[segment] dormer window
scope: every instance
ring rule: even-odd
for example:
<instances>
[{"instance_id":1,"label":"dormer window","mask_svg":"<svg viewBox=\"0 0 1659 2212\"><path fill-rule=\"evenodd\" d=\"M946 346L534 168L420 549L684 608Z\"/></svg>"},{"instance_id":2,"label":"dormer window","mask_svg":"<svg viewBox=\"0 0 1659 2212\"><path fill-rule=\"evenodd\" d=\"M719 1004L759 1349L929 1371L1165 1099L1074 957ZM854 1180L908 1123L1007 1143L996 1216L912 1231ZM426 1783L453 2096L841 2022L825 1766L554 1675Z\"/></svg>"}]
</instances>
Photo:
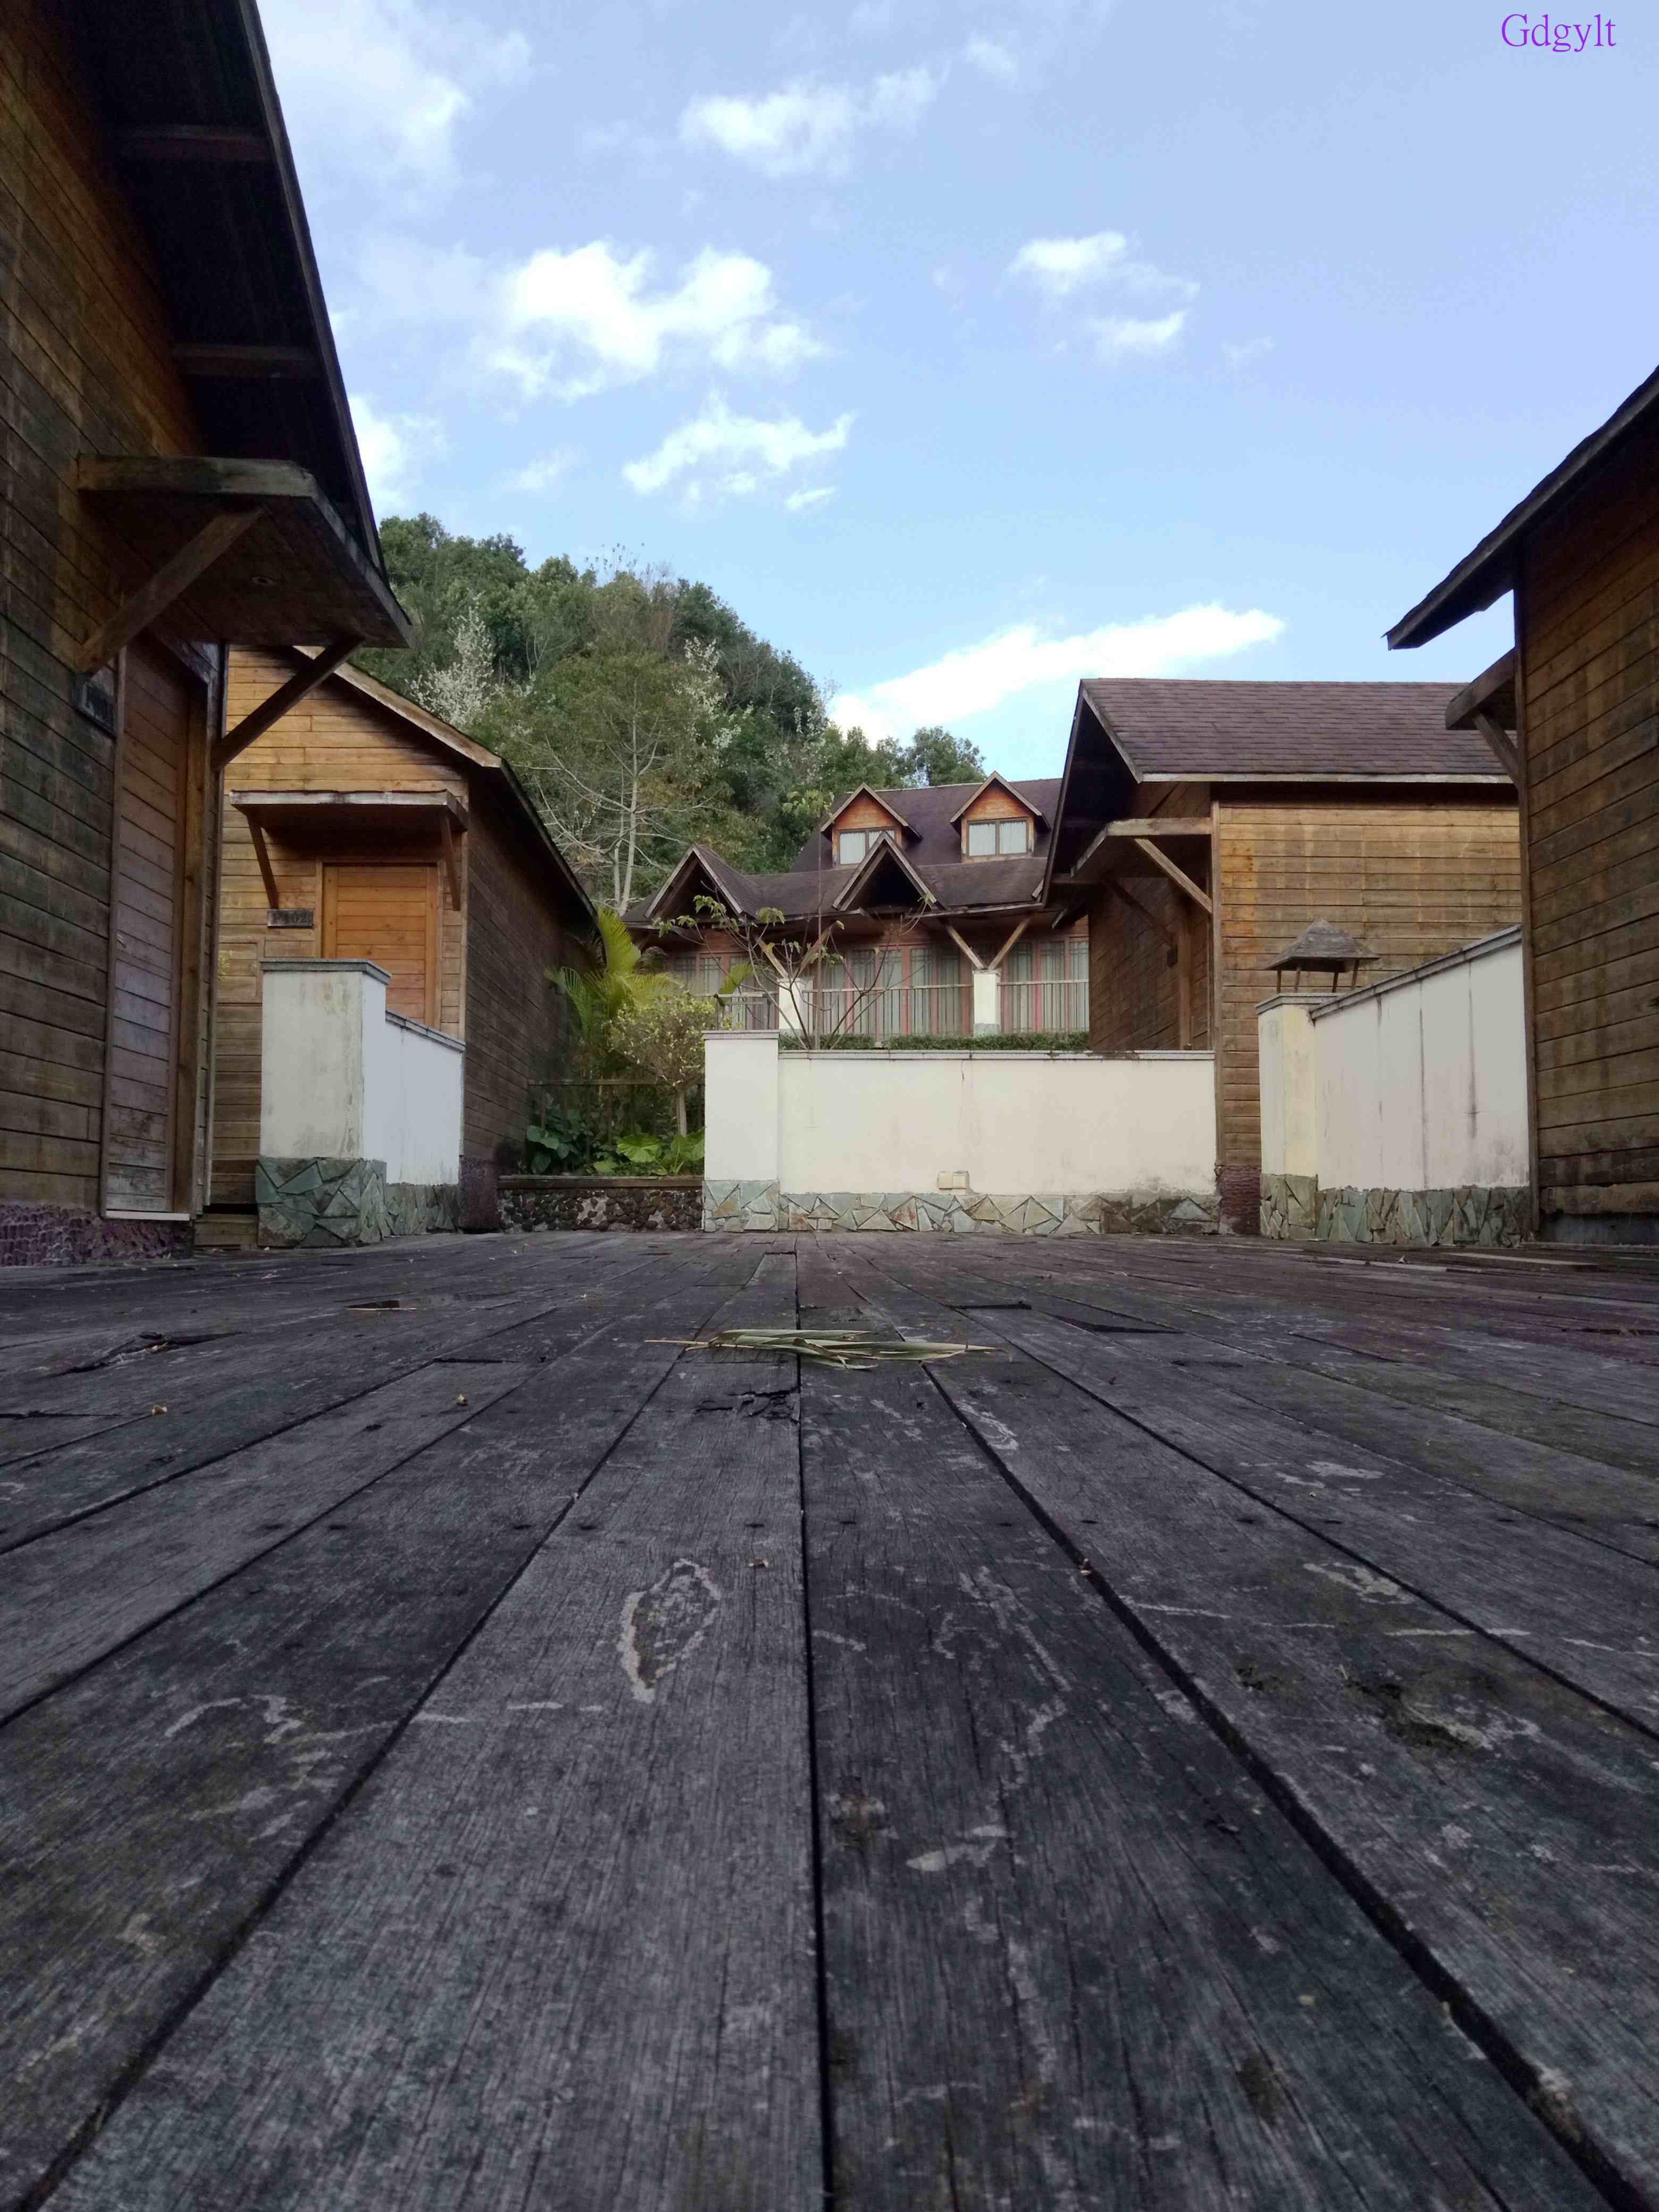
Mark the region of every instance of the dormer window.
<instances>
[{"instance_id":1,"label":"dormer window","mask_svg":"<svg viewBox=\"0 0 1659 2212\"><path fill-rule=\"evenodd\" d=\"M970 858L1024 854L1033 849L1032 824L1029 818L969 821L965 825L964 854Z\"/></svg>"},{"instance_id":2,"label":"dormer window","mask_svg":"<svg viewBox=\"0 0 1659 2212\"><path fill-rule=\"evenodd\" d=\"M857 863L866 859L882 833L873 830L850 830L838 832L836 843L837 859L840 864Z\"/></svg>"}]
</instances>

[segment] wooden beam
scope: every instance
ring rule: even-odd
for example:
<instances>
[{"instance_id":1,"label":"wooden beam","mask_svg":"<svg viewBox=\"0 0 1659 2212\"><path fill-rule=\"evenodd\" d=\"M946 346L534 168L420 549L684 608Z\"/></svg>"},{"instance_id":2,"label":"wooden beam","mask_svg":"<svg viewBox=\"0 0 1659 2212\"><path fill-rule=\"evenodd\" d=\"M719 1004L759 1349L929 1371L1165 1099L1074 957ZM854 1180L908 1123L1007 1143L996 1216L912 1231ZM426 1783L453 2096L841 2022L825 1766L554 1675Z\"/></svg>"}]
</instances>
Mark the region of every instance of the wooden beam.
<instances>
[{"instance_id":1,"label":"wooden beam","mask_svg":"<svg viewBox=\"0 0 1659 2212\"><path fill-rule=\"evenodd\" d=\"M260 519L260 509L252 506L218 513L83 642L76 657L76 673L86 675L106 665L184 593L202 574Z\"/></svg>"},{"instance_id":2,"label":"wooden beam","mask_svg":"<svg viewBox=\"0 0 1659 2212\"><path fill-rule=\"evenodd\" d=\"M1180 908L1176 942L1177 1041L1179 1048L1185 1050L1192 1048L1194 1031L1194 964L1193 935L1195 919L1190 908Z\"/></svg>"},{"instance_id":3,"label":"wooden beam","mask_svg":"<svg viewBox=\"0 0 1659 2212\"><path fill-rule=\"evenodd\" d=\"M256 129L237 126L187 124L125 129L116 134L116 152L123 160L170 162L198 161L265 165L272 160L272 149L263 133Z\"/></svg>"},{"instance_id":4,"label":"wooden beam","mask_svg":"<svg viewBox=\"0 0 1659 2212\"><path fill-rule=\"evenodd\" d=\"M270 344L231 344L179 343L171 348L173 361L184 375L235 381L248 379L283 379L315 380L322 374L322 363L314 348Z\"/></svg>"},{"instance_id":5,"label":"wooden beam","mask_svg":"<svg viewBox=\"0 0 1659 2212\"><path fill-rule=\"evenodd\" d=\"M267 895L268 907L273 909L279 908L282 903L263 829L256 818L246 817L255 854Z\"/></svg>"},{"instance_id":6,"label":"wooden beam","mask_svg":"<svg viewBox=\"0 0 1659 2212\"><path fill-rule=\"evenodd\" d=\"M1105 837L1143 839L1146 837L1178 836L1209 839L1212 826L1206 818L1152 817L1139 818L1123 818L1109 823L1103 833Z\"/></svg>"},{"instance_id":7,"label":"wooden beam","mask_svg":"<svg viewBox=\"0 0 1659 2212\"><path fill-rule=\"evenodd\" d=\"M947 933L967 958L972 969L977 972L984 970L986 964L967 943L952 924L946 921L944 926Z\"/></svg>"},{"instance_id":8,"label":"wooden beam","mask_svg":"<svg viewBox=\"0 0 1659 2212\"><path fill-rule=\"evenodd\" d=\"M1037 918L1035 914L1023 917L988 965L994 970L1000 971L1006 958L1033 921Z\"/></svg>"},{"instance_id":9,"label":"wooden beam","mask_svg":"<svg viewBox=\"0 0 1659 2212\"><path fill-rule=\"evenodd\" d=\"M439 816L444 866L453 906L458 913L461 910L462 900L457 855L453 831L450 817L447 812Z\"/></svg>"},{"instance_id":10,"label":"wooden beam","mask_svg":"<svg viewBox=\"0 0 1659 2212\"><path fill-rule=\"evenodd\" d=\"M361 641L356 635L337 638L227 733L214 749L211 765L214 775L221 775L228 764L319 686Z\"/></svg>"},{"instance_id":11,"label":"wooden beam","mask_svg":"<svg viewBox=\"0 0 1659 2212\"><path fill-rule=\"evenodd\" d=\"M1492 716L1482 710L1476 710L1471 717L1474 727L1483 738L1518 788L1522 781L1522 767L1518 750L1512 738Z\"/></svg>"},{"instance_id":12,"label":"wooden beam","mask_svg":"<svg viewBox=\"0 0 1659 2212\"><path fill-rule=\"evenodd\" d=\"M1181 891L1206 915L1213 913L1211 898L1170 859L1150 838L1138 837L1133 841L1137 848L1148 857Z\"/></svg>"}]
</instances>

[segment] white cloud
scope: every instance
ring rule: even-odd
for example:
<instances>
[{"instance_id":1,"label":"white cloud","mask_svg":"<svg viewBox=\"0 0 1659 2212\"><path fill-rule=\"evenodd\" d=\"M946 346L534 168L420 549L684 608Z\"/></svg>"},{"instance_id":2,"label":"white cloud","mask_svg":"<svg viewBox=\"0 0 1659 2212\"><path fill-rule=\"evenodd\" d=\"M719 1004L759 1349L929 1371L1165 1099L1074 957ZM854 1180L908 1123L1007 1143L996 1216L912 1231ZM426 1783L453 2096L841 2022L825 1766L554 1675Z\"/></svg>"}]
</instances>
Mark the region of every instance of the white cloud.
<instances>
[{"instance_id":1,"label":"white cloud","mask_svg":"<svg viewBox=\"0 0 1659 2212\"><path fill-rule=\"evenodd\" d=\"M1018 58L1006 45L975 33L968 41L963 50L963 58L981 75L994 82L1008 85L1017 82L1021 72Z\"/></svg>"},{"instance_id":2,"label":"white cloud","mask_svg":"<svg viewBox=\"0 0 1659 2212\"><path fill-rule=\"evenodd\" d=\"M1194 298L1199 287L1190 280L1174 276L1131 255L1129 239L1121 232L1105 231L1083 237L1035 239L1022 246L1009 266L1009 275L1030 280L1051 301L1060 301L1085 288L1108 284L1138 296Z\"/></svg>"},{"instance_id":3,"label":"white cloud","mask_svg":"<svg viewBox=\"0 0 1659 2212\"><path fill-rule=\"evenodd\" d=\"M1138 319L1131 318L1103 318L1091 319L1087 326L1103 360L1110 362L1158 354L1171 345L1180 335L1187 319L1183 308L1156 319Z\"/></svg>"},{"instance_id":4,"label":"white cloud","mask_svg":"<svg viewBox=\"0 0 1659 2212\"><path fill-rule=\"evenodd\" d=\"M555 489L568 473L577 458L574 450L562 447L535 459L507 476L501 487L508 491L535 495L546 493Z\"/></svg>"},{"instance_id":5,"label":"white cloud","mask_svg":"<svg viewBox=\"0 0 1659 2212\"><path fill-rule=\"evenodd\" d=\"M1213 604L1057 639L1043 638L1033 623L1019 624L975 645L962 648L907 675L877 684L862 694L844 694L831 702L831 716L844 727L858 724L872 738L901 733L934 722L953 723L995 707L1004 700L1039 684L1076 682L1086 676L1168 676L1279 638L1285 626L1280 619L1258 610L1237 613Z\"/></svg>"},{"instance_id":6,"label":"white cloud","mask_svg":"<svg viewBox=\"0 0 1659 2212\"><path fill-rule=\"evenodd\" d=\"M827 486L797 491L788 495L784 503L790 512L800 512L824 503L836 497L836 487Z\"/></svg>"},{"instance_id":7,"label":"white cloud","mask_svg":"<svg viewBox=\"0 0 1659 2212\"><path fill-rule=\"evenodd\" d=\"M483 342L486 364L515 380L524 397L573 399L674 367L709 365L727 370L787 371L822 349L800 323L777 312L770 272L763 264L744 254L705 248L684 270L673 288L651 289L652 255L644 250L621 257L604 240L567 252L543 249L507 276L500 286L497 328Z\"/></svg>"},{"instance_id":8,"label":"white cloud","mask_svg":"<svg viewBox=\"0 0 1659 2212\"><path fill-rule=\"evenodd\" d=\"M924 65L878 76L866 88L799 82L760 96L707 95L691 100L680 117L680 139L690 147L712 147L772 178L845 173L855 140L865 131L912 129L938 94L943 74Z\"/></svg>"},{"instance_id":9,"label":"white cloud","mask_svg":"<svg viewBox=\"0 0 1659 2212\"><path fill-rule=\"evenodd\" d=\"M287 120L307 186L351 184L401 192L453 181L455 133L479 92L520 76L530 63L530 46L517 32L502 33L417 0L266 0L261 14Z\"/></svg>"},{"instance_id":10,"label":"white cloud","mask_svg":"<svg viewBox=\"0 0 1659 2212\"><path fill-rule=\"evenodd\" d=\"M700 416L671 431L653 454L625 465L623 477L636 492L650 495L678 483L686 500L694 504L710 493L729 496L746 496L805 464L845 447L854 417L844 414L825 431L813 432L793 416L771 420L732 414L722 397L711 397Z\"/></svg>"},{"instance_id":11,"label":"white cloud","mask_svg":"<svg viewBox=\"0 0 1659 2212\"><path fill-rule=\"evenodd\" d=\"M1274 349L1275 341L1270 337L1262 336L1240 343L1224 342L1222 347L1223 353L1231 367L1240 368L1265 356Z\"/></svg>"},{"instance_id":12,"label":"white cloud","mask_svg":"<svg viewBox=\"0 0 1659 2212\"><path fill-rule=\"evenodd\" d=\"M380 416L367 395L351 395L349 404L371 497L378 514L409 507L414 503L415 490L427 459L444 451L446 442L440 425L434 418L404 413Z\"/></svg>"}]
</instances>

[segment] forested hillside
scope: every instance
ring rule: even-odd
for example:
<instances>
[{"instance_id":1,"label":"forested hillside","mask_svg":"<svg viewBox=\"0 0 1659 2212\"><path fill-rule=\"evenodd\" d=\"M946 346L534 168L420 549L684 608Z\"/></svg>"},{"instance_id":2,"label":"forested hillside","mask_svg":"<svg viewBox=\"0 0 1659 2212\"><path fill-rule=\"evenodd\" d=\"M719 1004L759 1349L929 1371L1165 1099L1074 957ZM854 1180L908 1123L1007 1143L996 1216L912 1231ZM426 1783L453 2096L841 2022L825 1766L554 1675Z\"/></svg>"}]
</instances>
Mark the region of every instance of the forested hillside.
<instances>
[{"instance_id":1,"label":"forested hillside","mask_svg":"<svg viewBox=\"0 0 1659 2212\"><path fill-rule=\"evenodd\" d=\"M385 520L381 537L394 589L422 626L416 650L361 653L368 671L510 758L534 794L555 836L599 899L620 907L658 883L688 842L702 840L750 871L784 868L835 795L863 782L888 787L975 780L985 772L978 750L938 727L917 731L908 744L875 744L829 722L821 684L791 655L760 638L709 587L619 555L601 567L580 569L560 556L532 569L512 538L457 537L424 514Z\"/></svg>"}]
</instances>

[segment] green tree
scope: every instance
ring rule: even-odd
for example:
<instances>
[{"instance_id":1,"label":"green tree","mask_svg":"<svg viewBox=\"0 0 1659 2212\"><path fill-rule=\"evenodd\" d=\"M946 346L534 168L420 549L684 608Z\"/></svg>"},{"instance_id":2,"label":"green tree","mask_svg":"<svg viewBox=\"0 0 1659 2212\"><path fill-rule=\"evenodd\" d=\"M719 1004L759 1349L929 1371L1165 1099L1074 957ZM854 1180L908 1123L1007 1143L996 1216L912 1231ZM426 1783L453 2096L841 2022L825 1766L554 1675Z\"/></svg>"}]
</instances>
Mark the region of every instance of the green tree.
<instances>
[{"instance_id":1,"label":"green tree","mask_svg":"<svg viewBox=\"0 0 1659 2212\"><path fill-rule=\"evenodd\" d=\"M980 749L969 741L962 740L940 725L917 728L901 757L904 771L900 780L907 787L949 785L982 782L988 772Z\"/></svg>"},{"instance_id":2,"label":"green tree","mask_svg":"<svg viewBox=\"0 0 1659 2212\"><path fill-rule=\"evenodd\" d=\"M668 979L660 991L623 1006L611 1027L612 1048L627 1065L672 1091L678 1135L688 1135L688 1093L703 1077L703 1040L708 1030L720 1026L721 1011L718 1000L696 998L675 981Z\"/></svg>"}]
</instances>

